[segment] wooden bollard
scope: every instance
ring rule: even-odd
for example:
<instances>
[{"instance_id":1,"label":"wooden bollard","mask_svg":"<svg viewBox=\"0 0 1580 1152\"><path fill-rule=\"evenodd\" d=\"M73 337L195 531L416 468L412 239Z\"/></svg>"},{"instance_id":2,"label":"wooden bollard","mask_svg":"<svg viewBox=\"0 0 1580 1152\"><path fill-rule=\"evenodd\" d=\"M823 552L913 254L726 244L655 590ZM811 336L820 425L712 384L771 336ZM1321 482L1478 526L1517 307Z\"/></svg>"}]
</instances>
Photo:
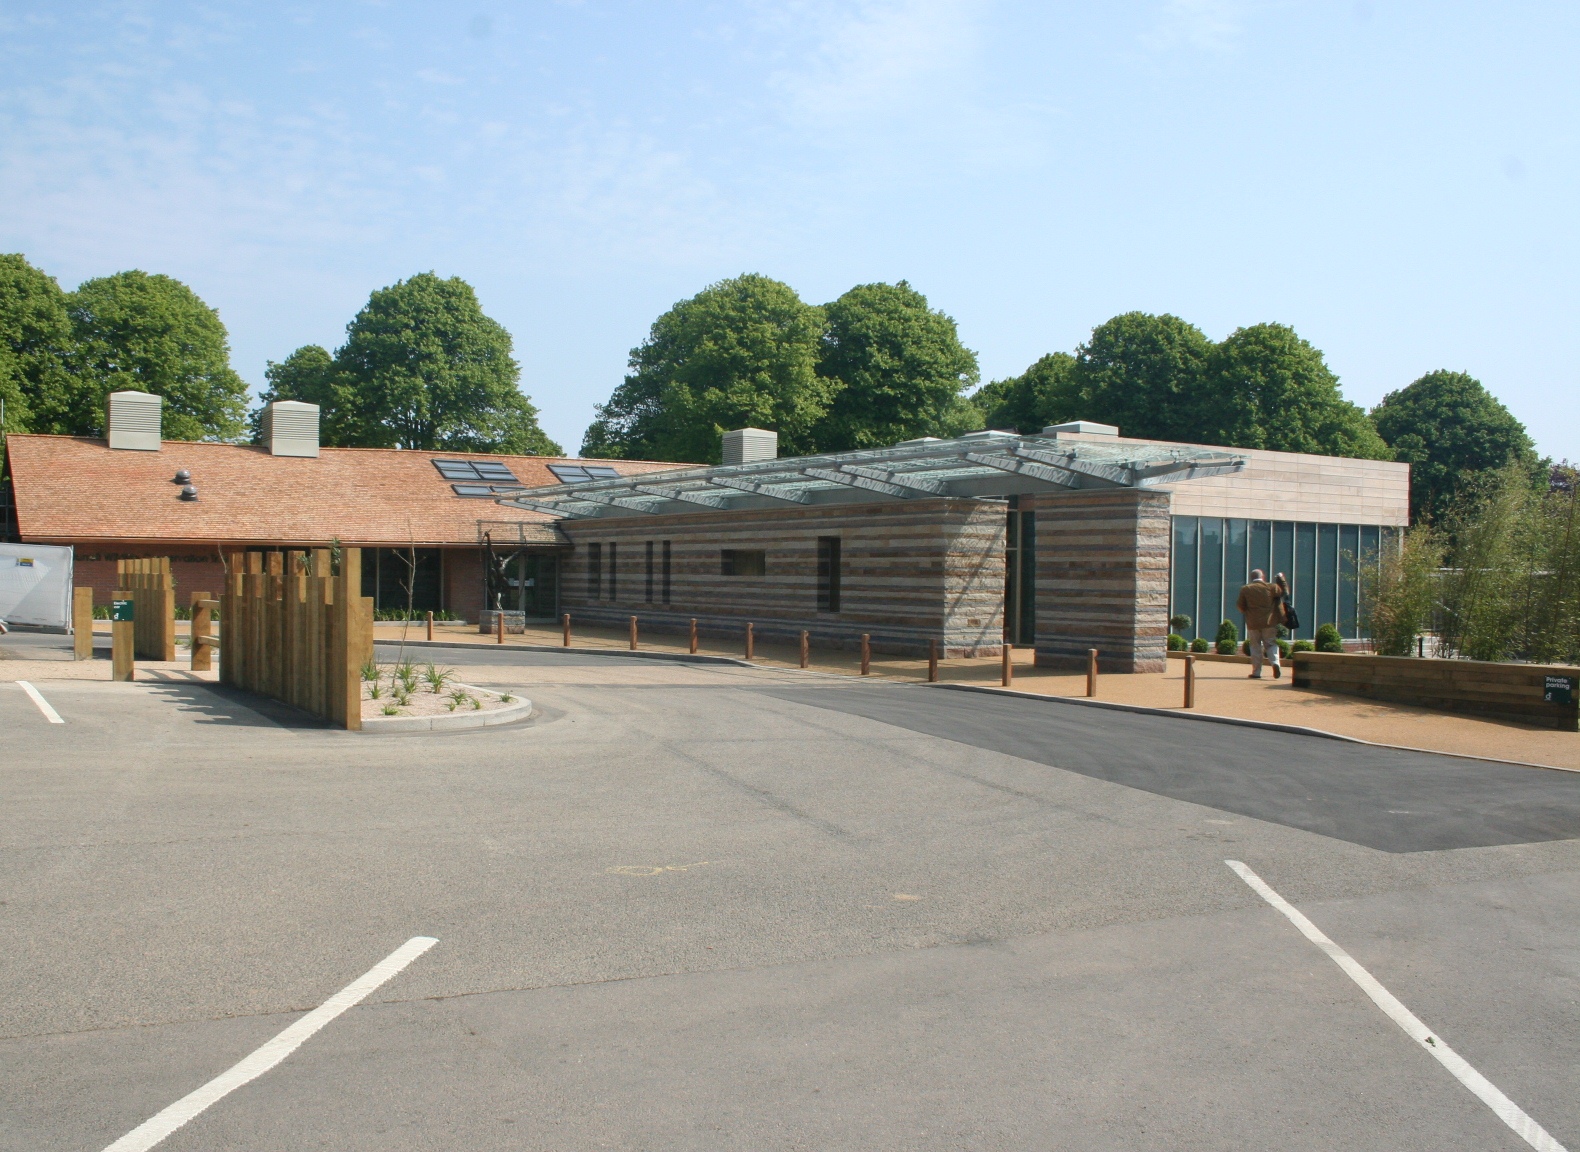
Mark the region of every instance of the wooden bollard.
<instances>
[{"instance_id":1,"label":"wooden bollard","mask_svg":"<svg viewBox=\"0 0 1580 1152\"><path fill-rule=\"evenodd\" d=\"M434 615L432 611L426 612L426 639L431 642L434 638Z\"/></svg>"},{"instance_id":2,"label":"wooden bollard","mask_svg":"<svg viewBox=\"0 0 1580 1152\"><path fill-rule=\"evenodd\" d=\"M629 647L632 652L638 650L638 617L634 615L629 618Z\"/></svg>"},{"instance_id":3,"label":"wooden bollard","mask_svg":"<svg viewBox=\"0 0 1580 1152\"><path fill-rule=\"evenodd\" d=\"M754 641L753 624L748 621L745 626L745 632L744 653L745 659L750 660L754 659Z\"/></svg>"},{"instance_id":4,"label":"wooden bollard","mask_svg":"<svg viewBox=\"0 0 1580 1152\"><path fill-rule=\"evenodd\" d=\"M216 603L209 592L197 592L192 595L189 632L191 647L191 670L212 670L212 646L207 642L211 637L212 608Z\"/></svg>"},{"instance_id":5,"label":"wooden bollard","mask_svg":"<svg viewBox=\"0 0 1580 1152\"><path fill-rule=\"evenodd\" d=\"M130 681L134 679L135 612L133 594L128 590L116 590L112 594L112 681Z\"/></svg>"},{"instance_id":6,"label":"wooden bollard","mask_svg":"<svg viewBox=\"0 0 1580 1152\"><path fill-rule=\"evenodd\" d=\"M1088 649L1087 678L1087 687L1086 696L1095 698L1097 694L1098 654L1098 649Z\"/></svg>"},{"instance_id":7,"label":"wooden bollard","mask_svg":"<svg viewBox=\"0 0 1580 1152\"><path fill-rule=\"evenodd\" d=\"M1001 645L1002 658L1001 685L1007 687L1013 683L1013 645L1006 640Z\"/></svg>"},{"instance_id":8,"label":"wooden bollard","mask_svg":"<svg viewBox=\"0 0 1580 1152\"><path fill-rule=\"evenodd\" d=\"M938 649L936 637L929 640L929 648L927 682L932 683L938 682Z\"/></svg>"},{"instance_id":9,"label":"wooden bollard","mask_svg":"<svg viewBox=\"0 0 1580 1152\"><path fill-rule=\"evenodd\" d=\"M1184 691L1183 708L1192 709L1195 705L1195 655L1187 653L1184 659Z\"/></svg>"},{"instance_id":10,"label":"wooden bollard","mask_svg":"<svg viewBox=\"0 0 1580 1152\"><path fill-rule=\"evenodd\" d=\"M74 659L79 660L90 660L93 656L93 591L91 587L76 587L73 591L73 637Z\"/></svg>"},{"instance_id":11,"label":"wooden bollard","mask_svg":"<svg viewBox=\"0 0 1580 1152\"><path fill-rule=\"evenodd\" d=\"M800 668L805 669L809 667L809 652L810 648L809 639L809 632L803 629L800 634L800 657L799 664Z\"/></svg>"},{"instance_id":12,"label":"wooden bollard","mask_svg":"<svg viewBox=\"0 0 1580 1152\"><path fill-rule=\"evenodd\" d=\"M860 675L865 676L870 675L870 658L871 654L870 641L870 634L862 634L860 652Z\"/></svg>"},{"instance_id":13,"label":"wooden bollard","mask_svg":"<svg viewBox=\"0 0 1580 1152\"><path fill-rule=\"evenodd\" d=\"M689 654L697 654L699 644L698 621L693 617L690 621L689 634Z\"/></svg>"},{"instance_id":14,"label":"wooden bollard","mask_svg":"<svg viewBox=\"0 0 1580 1152\"><path fill-rule=\"evenodd\" d=\"M571 616L565 613L562 617L563 643L562 647L571 647Z\"/></svg>"},{"instance_id":15,"label":"wooden bollard","mask_svg":"<svg viewBox=\"0 0 1580 1152\"><path fill-rule=\"evenodd\" d=\"M505 615L503 609L496 612L496 639L497 643L502 645L505 641Z\"/></svg>"}]
</instances>

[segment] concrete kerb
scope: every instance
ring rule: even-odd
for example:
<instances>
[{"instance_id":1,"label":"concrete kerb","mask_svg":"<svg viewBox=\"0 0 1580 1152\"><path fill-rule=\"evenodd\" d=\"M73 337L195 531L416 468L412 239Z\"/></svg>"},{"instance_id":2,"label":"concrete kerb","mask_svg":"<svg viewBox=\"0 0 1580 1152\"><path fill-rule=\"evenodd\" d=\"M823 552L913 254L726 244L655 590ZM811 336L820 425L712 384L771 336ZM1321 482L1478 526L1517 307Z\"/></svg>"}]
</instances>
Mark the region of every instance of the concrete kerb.
<instances>
[{"instance_id":1,"label":"concrete kerb","mask_svg":"<svg viewBox=\"0 0 1580 1152\"><path fill-rule=\"evenodd\" d=\"M520 697L501 708L484 711L460 712L434 716L404 716L363 718L362 733L385 733L419 731L443 731L489 727L513 723L528 717L533 709L531 699ZM502 694L495 691L457 683L456 687L497 697Z\"/></svg>"},{"instance_id":2,"label":"concrete kerb","mask_svg":"<svg viewBox=\"0 0 1580 1152\"><path fill-rule=\"evenodd\" d=\"M408 641L403 643L409 648L446 648L485 651L493 650L556 653L624 658L662 660L686 663L731 665L752 668L766 667L759 662L726 656L669 652L654 650L576 647L578 646L512 644L501 646L491 643L455 641ZM375 646L400 646L403 642L398 640L375 639Z\"/></svg>"},{"instance_id":3,"label":"concrete kerb","mask_svg":"<svg viewBox=\"0 0 1580 1152\"><path fill-rule=\"evenodd\" d=\"M1571 773L1580 773L1580 769L1554 765L1376 742L1315 728L1225 716L1075 697L1050 696L990 686L943 682L939 683L918 683L919 687L991 694L1052 703L1159 716L1176 719L1261 729L1353 743L1382 748Z\"/></svg>"}]
</instances>

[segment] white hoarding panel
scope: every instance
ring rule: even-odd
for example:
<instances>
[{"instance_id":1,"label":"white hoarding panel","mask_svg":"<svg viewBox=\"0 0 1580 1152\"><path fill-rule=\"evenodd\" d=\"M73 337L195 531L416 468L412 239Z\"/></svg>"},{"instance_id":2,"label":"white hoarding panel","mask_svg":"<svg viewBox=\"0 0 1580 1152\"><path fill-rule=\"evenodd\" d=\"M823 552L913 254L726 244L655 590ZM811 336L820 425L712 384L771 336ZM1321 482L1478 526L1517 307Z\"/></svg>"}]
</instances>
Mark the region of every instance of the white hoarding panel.
<instances>
[{"instance_id":1,"label":"white hoarding panel","mask_svg":"<svg viewBox=\"0 0 1580 1152\"><path fill-rule=\"evenodd\" d=\"M0 618L11 624L66 629L70 626L73 580L73 549L69 547L17 544L0 544Z\"/></svg>"}]
</instances>

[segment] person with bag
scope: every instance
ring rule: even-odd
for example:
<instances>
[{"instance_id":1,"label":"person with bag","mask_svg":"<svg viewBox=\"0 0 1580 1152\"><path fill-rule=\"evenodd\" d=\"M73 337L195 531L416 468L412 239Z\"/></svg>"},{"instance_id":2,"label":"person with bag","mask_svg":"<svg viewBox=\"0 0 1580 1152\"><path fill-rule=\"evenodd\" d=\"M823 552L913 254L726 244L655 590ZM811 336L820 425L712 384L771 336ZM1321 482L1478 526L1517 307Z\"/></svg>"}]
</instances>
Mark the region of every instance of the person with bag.
<instances>
[{"instance_id":1,"label":"person with bag","mask_svg":"<svg viewBox=\"0 0 1580 1152\"><path fill-rule=\"evenodd\" d=\"M1281 678L1280 653L1277 642L1279 626L1282 622L1282 607L1277 586L1266 582L1264 571L1258 569L1251 572L1251 582L1242 587L1235 604L1244 617L1248 651L1252 664L1251 678L1260 679L1264 662L1271 663L1274 679Z\"/></svg>"},{"instance_id":2,"label":"person with bag","mask_svg":"<svg viewBox=\"0 0 1580 1152\"><path fill-rule=\"evenodd\" d=\"M1278 573L1275 578L1274 585L1277 590L1280 602L1280 621L1292 637L1300 625L1300 621L1293 604L1291 591L1284 573Z\"/></svg>"}]
</instances>

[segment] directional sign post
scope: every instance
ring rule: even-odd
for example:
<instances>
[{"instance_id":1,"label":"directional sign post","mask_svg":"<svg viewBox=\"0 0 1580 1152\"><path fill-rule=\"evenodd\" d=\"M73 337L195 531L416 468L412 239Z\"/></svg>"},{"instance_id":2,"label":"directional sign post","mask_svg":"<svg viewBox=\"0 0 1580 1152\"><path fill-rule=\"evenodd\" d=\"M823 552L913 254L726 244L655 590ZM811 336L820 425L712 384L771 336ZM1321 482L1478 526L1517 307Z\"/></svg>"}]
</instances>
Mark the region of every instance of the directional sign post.
<instances>
[{"instance_id":1,"label":"directional sign post","mask_svg":"<svg viewBox=\"0 0 1580 1152\"><path fill-rule=\"evenodd\" d=\"M130 591L118 590L112 593L112 681L130 681L134 679L134 648L135 640L134 601Z\"/></svg>"}]
</instances>

